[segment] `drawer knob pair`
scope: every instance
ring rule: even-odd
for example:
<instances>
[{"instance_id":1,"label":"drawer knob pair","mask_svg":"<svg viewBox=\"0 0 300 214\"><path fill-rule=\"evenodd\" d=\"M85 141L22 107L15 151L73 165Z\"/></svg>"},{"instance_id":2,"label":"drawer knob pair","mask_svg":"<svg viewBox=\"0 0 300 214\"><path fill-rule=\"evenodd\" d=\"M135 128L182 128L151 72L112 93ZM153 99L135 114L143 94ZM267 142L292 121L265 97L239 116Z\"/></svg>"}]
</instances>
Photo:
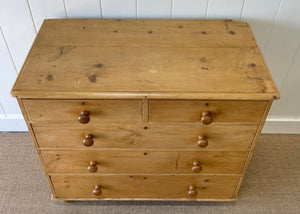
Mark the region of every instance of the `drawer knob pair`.
<instances>
[{"instance_id":1,"label":"drawer knob pair","mask_svg":"<svg viewBox=\"0 0 300 214\"><path fill-rule=\"evenodd\" d=\"M93 137L95 137L91 134L86 134L85 137L85 139L83 139L83 145L88 147L93 145L94 143Z\"/></svg>"},{"instance_id":2,"label":"drawer knob pair","mask_svg":"<svg viewBox=\"0 0 300 214\"><path fill-rule=\"evenodd\" d=\"M94 196L100 196L102 193L102 186L100 185L96 185L92 193ZM198 187L190 185L189 187L188 194L190 196L195 196L197 195L197 191L196 188Z\"/></svg>"},{"instance_id":3,"label":"drawer knob pair","mask_svg":"<svg viewBox=\"0 0 300 214\"><path fill-rule=\"evenodd\" d=\"M97 161L90 161L90 165L88 167L88 171L92 173L94 173L98 170L97 165Z\"/></svg>"},{"instance_id":4,"label":"drawer knob pair","mask_svg":"<svg viewBox=\"0 0 300 214\"><path fill-rule=\"evenodd\" d=\"M201 113L201 117L200 119L203 124L207 125L213 122L212 113L209 111L205 111Z\"/></svg>"},{"instance_id":5,"label":"drawer knob pair","mask_svg":"<svg viewBox=\"0 0 300 214\"><path fill-rule=\"evenodd\" d=\"M202 168L199 161L194 161L193 164L192 170L194 173L198 173L202 171Z\"/></svg>"},{"instance_id":6,"label":"drawer knob pair","mask_svg":"<svg viewBox=\"0 0 300 214\"><path fill-rule=\"evenodd\" d=\"M90 112L85 110L81 112L79 118L78 116L78 121L82 124L87 124L90 120L90 116L89 118Z\"/></svg>"},{"instance_id":7,"label":"drawer knob pair","mask_svg":"<svg viewBox=\"0 0 300 214\"><path fill-rule=\"evenodd\" d=\"M200 147L206 147L208 145L208 141L206 136L202 135L200 135L199 137L198 135L198 140L197 145Z\"/></svg>"},{"instance_id":8,"label":"drawer knob pair","mask_svg":"<svg viewBox=\"0 0 300 214\"><path fill-rule=\"evenodd\" d=\"M100 196L102 193L102 186L100 185L96 185L92 193L94 196Z\"/></svg>"},{"instance_id":9,"label":"drawer knob pair","mask_svg":"<svg viewBox=\"0 0 300 214\"><path fill-rule=\"evenodd\" d=\"M190 185L189 188L188 195L191 196L196 196L197 194L196 186L194 186Z\"/></svg>"}]
</instances>

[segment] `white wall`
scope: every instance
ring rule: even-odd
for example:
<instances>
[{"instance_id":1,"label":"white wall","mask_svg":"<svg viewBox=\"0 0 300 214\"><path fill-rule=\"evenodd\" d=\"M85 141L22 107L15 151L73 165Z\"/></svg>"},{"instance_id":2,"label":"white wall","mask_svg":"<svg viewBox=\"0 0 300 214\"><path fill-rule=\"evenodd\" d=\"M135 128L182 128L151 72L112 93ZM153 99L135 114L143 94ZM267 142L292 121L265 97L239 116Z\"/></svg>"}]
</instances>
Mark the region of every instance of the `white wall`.
<instances>
[{"instance_id":1,"label":"white wall","mask_svg":"<svg viewBox=\"0 0 300 214\"><path fill-rule=\"evenodd\" d=\"M27 130L16 102L9 94L13 83L24 61L43 19L48 18L96 18L100 19L113 18L153 18L176 19L227 19L240 20L249 22L252 28L281 94L281 99L275 102L263 132L300 133L300 25L300 0L294 0L8 0L0 0L0 131L14 131Z\"/></svg>"}]
</instances>

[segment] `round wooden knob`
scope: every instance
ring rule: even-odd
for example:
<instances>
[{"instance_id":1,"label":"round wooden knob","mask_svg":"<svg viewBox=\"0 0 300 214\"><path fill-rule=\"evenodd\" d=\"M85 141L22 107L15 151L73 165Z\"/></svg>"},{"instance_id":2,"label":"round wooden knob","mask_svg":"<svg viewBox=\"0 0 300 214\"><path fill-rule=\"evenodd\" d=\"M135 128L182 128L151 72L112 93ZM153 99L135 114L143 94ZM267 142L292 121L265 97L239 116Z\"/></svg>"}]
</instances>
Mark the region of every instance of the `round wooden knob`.
<instances>
[{"instance_id":1,"label":"round wooden knob","mask_svg":"<svg viewBox=\"0 0 300 214\"><path fill-rule=\"evenodd\" d=\"M201 122L206 125L207 125L213 122L213 120L211 112L207 111L205 111L201 113Z\"/></svg>"},{"instance_id":2,"label":"round wooden knob","mask_svg":"<svg viewBox=\"0 0 300 214\"><path fill-rule=\"evenodd\" d=\"M101 191L102 187L101 185L96 185L92 193L94 196L100 196L102 193L102 189Z\"/></svg>"},{"instance_id":3,"label":"round wooden knob","mask_svg":"<svg viewBox=\"0 0 300 214\"><path fill-rule=\"evenodd\" d=\"M200 162L198 161L194 161L193 164L192 171L196 173L198 173L202 171L202 167L200 166Z\"/></svg>"},{"instance_id":4,"label":"round wooden knob","mask_svg":"<svg viewBox=\"0 0 300 214\"><path fill-rule=\"evenodd\" d=\"M78 121L83 124L87 124L90 120L89 114L91 113L88 111L82 111L79 117L78 116Z\"/></svg>"},{"instance_id":5,"label":"round wooden knob","mask_svg":"<svg viewBox=\"0 0 300 214\"><path fill-rule=\"evenodd\" d=\"M94 141L93 140L93 135L91 134L86 134L85 137L85 139L83 139L83 145L88 147L93 145Z\"/></svg>"},{"instance_id":6,"label":"round wooden knob","mask_svg":"<svg viewBox=\"0 0 300 214\"><path fill-rule=\"evenodd\" d=\"M188 195L191 196L196 196L197 194L196 186L194 186L190 185L189 188Z\"/></svg>"},{"instance_id":7,"label":"round wooden knob","mask_svg":"<svg viewBox=\"0 0 300 214\"><path fill-rule=\"evenodd\" d=\"M208 144L207 137L203 135L199 135L201 136L198 136L198 140L197 145L200 147L206 147Z\"/></svg>"},{"instance_id":8,"label":"round wooden knob","mask_svg":"<svg viewBox=\"0 0 300 214\"><path fill-rule=\"evenodd\" d=\"M96 164L97 166L97 162L95 161L90 161L90 164L88 168L88 171L92 173L96 172L98 168L97 168Z\"/></svg>"}]
</instances>

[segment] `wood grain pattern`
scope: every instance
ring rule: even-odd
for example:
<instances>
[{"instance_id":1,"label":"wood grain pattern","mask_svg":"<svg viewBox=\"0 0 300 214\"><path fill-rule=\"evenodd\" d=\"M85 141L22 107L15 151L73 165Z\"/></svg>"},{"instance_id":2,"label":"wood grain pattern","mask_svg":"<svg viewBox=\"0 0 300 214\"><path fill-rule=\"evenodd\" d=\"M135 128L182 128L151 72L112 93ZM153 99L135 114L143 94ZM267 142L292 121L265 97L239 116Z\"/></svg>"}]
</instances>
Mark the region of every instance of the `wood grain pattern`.
<instances>
[{"instance_id":1,"label":"wood grain pattern","mask_svg":"<svg viewBox=\"0 0 300 214\"><path fill-rule=\"evenodd\" d=\"M146 124L147 123L149 122L149 100L145 99L141 100L141 108L142 118L142 122Z\"/></svg>"},{"instance_id":2,"label":"wood grain pattern","mask_svg":"<svg viewBox=\"0 0 300 214\"><path fill-rule=\"evenodd\" d=\"M192 170L194 160L195 161L199 161L203 169L200 174L240 174L249 151L183 151L153 151L149 150L137 151L127 150L121 151L115 150L79 151L47 151L43 150L41 153L48 173L63 173L61 174L71 173L90 174L87 169L88 169L90 161L96 161L98 169L96 173L103 174L130 174L128 173L141 174L149 173L158 174L195 174Z\"/></svg>"},{"instance_id":3,"label":"wood grain pattern","mask_svg":"<svg viewBox=\"0 0 300 214\"><path fill-rule=\"evenodd\" d=\"M166 100L150 100L150 108L149 113L150 121L169 122L200 122L201 118L201 113L207 111L211 112L213 120L213 122L259 122L266 107L267 102L265 101L202 101L188 101Z\"/></svg>"},{"instance_id":4,"label":"wood grain pattern","mask_svg":"<svg viewBox=\"0 0 300 214\"><path fill-rule=\"evenodd\" d=\"M18 97L20 105L35 144L36 149L51 186L54 199L66 201L73 199L80 200L108 200L112 199L149 200L175 199L180 200L215 200L224 201L235 200L255 146L273 99L279 98L279 94L250 29L248 23L227 21L212 21L112 20L46 20L43 25L12 91L13 95Z\"/></svg>"},{"instance_id":5,"label":"wood grain pattern","mask_svg":"<svg viewBox=\"0 0 300 214\"><path fill-rule=\"evenodd\" d=\"M31 123L37 122L56 123L65 122L63 123L80 124L78 118L83 110L89 111L90 122L88 123L93 124L98 122L117 121L141 121L141 106L139 100L129 100L125 101L115 100L23 100L24 105L28 113L28 117Z\"/></svg>"},{"instance_id":6,"label":"wood grain pattern","mask_svg":"<svg viewBox=\"0 0 300 214\"><path fill-rule=\"evenodd\" d=\"M102 195L98 198L117 198L121 197L132 198L141 198L145 197L152 198L166 198L170 197L183 198L193 200L193 198L219 199L232 198L234 189L235 186L239 177L237 176L167 176L143 175L121 176L123 175L115 176L62 176L55 175L51 176L56 192L56 197L69 197L96 198L92 194L95 185L102 184ZM191 185L197 186L198 195L193 197L188 196L188 187Z\"/></svg>"},{"instance_id":7,"label":"wood grain pattern","mask_svg":"<svg viewBox=\"0 0 300 214\"><path fill-rule=\"evenodd\" d=\"M17 91L17 97L36 99L91 99L145 99L145 98L152 99L168 99L175 100L173 99L184 100L193 100L197 99L202 100L212 99L219 100L232 100L236 99L241 100L260 100L279 99L279 94L271 97L271 93L221 93L189 92L168 92L164 93L158 92L105 92L97 92L93 91L89 92L77 91L52 91L46 94L42 91ZM15 92L11 92L11 95L16 96Z\"/></svg>"},{"instance_id":8,"label":"wood grain pattern","mask_svg":"<svg viewBox=\"0 0 300 214\"><path fill-rule=\"evenodd\" d=\"M100 124L94 125L88 124L84 126L78 125L67 125L69 127L53 125L51 126L47 124L43 125L37 124L33 125L34 130L38 143L40 149L92 149L90 150L108 148L119 149L165 149L172 150L176 149L201 151L204 150L247 150L251 148L251 144L257 129L257 125L239 125L231 124L219 125L214 123L208 126L200 124L191 123L185 124L170 124L151 123L147 124ZM93 134L94 144L90 147L85 147L82 142L86 134ZM205 148L200 148L197 144L198 138L201 135L207 136L208 144Z\"/></svg>"},{"instance_id":9,"label":"wood grain pattern","mask_svg":"<svg viewBox=\"0 0 300 214\"><path fill-rule=\"evenodd\" d=\"M45 20L44 28L41 29L41 35L38 41L37 45L60 45L97 46L153 46L168 47L172 46L187 47L256 47L249 33L250 29L247 23L243 22L233 22L229 20L127 20L106 20L84 19L71 19L67 20L61 19ZM228 33L229 29L236 32L235 37ZM167 34L168 39L164 38Z\"/></svg>"},{"instance_id":10,"label":"wood grain pattern","mask_svg":"<svg viewBox=\"0 0 300 214\"><path fill-rule=\"evenodd\" d=\"M259 137L261 133L261 131L264 125L269 112L273 102L273 100L269 100L268 103L263 115L263 117L262 117L259 125L254 139L252 145L252 151L249 152L247 159L243 168L243 173L236 188L234 196L235 195L236 197L242 184L242 182L246 174L247 169L251 159L256 145L258 141Z\"/></svg>"},{"instance_id":11,"label":"wood grain pattern","mask_svg":"<svg viewBox=\"0 0 300 214\"><path fill-rule=\"evenodd\" d=\"M172 47L168 48L154 47L81 47L71 45L56 47L43 46L32 50L31 56L24 69L24 78L21 74L20 79L14 91L26 90L71 91L80 93L80 91L101 92L136 92L143 91L156 92L154 91L166 92L170 91L175 92L205 92L226 93L230 92L241 93L274 93L274 89L272 85L271 77L264 71L266 67L255 49L227 48L178 48ZM67 78L70 84L64 83ZM180 75L184 71L186 75Z\"/></svg>"},{"instance_id":12,"label":"wood grain pattern","mask_svg":"<svg viewBox=\"0 0 300 214\"><path fill-rule=\"evenodd\" d=\"M172 197L165 198L157 197L145 198L147 197L135 198L128 198L124 197L120 198L100 198L92 197L88 198L78 197L56 197L55 195L51 195L51 200L58 201L62 201L60 202L66 203L74 201L107 201L111 200L116 201L213 201L226 202L237 201L238 198L237 197L229 198L188 198Z\"/></svg>"},{"instance_id":13,"label":"wood grain pattern","mask_svg":"<svg viewBox=\"0 0 300 214\"><path fill-rule=\"evenodd\" d=\"M102 98L108 93L115 95L140 95L146 93L155 93L161 96L170 96L169 93L179 92L176 99L189 99L190 94L197 93L198 99L202 99L201 94L211 93L211 99L220 96L226 99L226 94L236 93L234 99L246 99L242 93L248 93L248 99L258 99L262 96L268 99L279 96L278 92L255 44L248 23L224 21L190 21L178 20L174 21L148 20L127 20L123 21L107 20L46 20L34 45L22 72L12 91L13 96L29 96L34 97L37 92L40 97L49 96L59 98L65 98L67 92L71 98L90 97ZM70 84L64 83L67 78Z\"/></svg>"}]
</instances>

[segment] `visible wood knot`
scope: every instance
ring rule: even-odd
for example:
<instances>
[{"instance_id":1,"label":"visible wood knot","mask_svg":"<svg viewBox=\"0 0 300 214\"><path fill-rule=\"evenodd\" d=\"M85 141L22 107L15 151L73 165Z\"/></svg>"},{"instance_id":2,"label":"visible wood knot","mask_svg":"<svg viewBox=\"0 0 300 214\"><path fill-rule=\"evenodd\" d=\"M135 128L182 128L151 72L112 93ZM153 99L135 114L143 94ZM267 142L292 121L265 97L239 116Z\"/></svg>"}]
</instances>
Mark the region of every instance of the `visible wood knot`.
<instances>
[{"instance_id":1,"label":"visible wood knot","mask_svg":"<svg viewBox=\"0 0 300 214\"><path fill-rule=\"evenodd\" d=\"M150 31L148 31L149 34L153 34L152 33L151 29Z\"/></svg>"},{"instance_id":2,"label":"visible wood knot","mask_svg":"<svg viewBox=\"0 0 300 214\"><path fill-rule=\"evenodd\" d=\"M199 61L204 62L206 62L206 58L205 57L201 57L199 60Z\"/></svg>"},{"instance_id":3,"label":"visible wood knot","mask_svg":"<svg viewBox=\"0 0 300 214\"><path fill-rule=\"evenodd\" d=\"M47 75L47 79L48 81L52 81L53 80L53 76L51 75Z\"/></svg>"},{"instance_id":4,"label":"visible wood knot","mask_svg":"<svg viewBox=\"0 0 300 214\"><path fill-rule=\"evenodd\" d=\"M178 28L180 29L185 28L181 25L179 25Z\"/></svg>"},{"instance_id":5,"label":"visible wood knot","mask_svg":"<svg viewBox=\"0 0 300 214\"><path fill-rule=\"evenodd\" d=\"M250 63L246 66L251 67L256 67L256 64L254 63Z\"/></svg>"},{"instance_id":6,"label":"visible wood knot","mask_svg":"<svg viewBox=\"0 0 300 214\"><path fill-rule=\"evenodd\" d=\"M237 34L233 31L229 31L228 33L232 35L233 35Z\"/></svg>"},{"instance_id":7,"label":"visible wood knot","mask_svg":"<svg viewBox=\"0 0 300 214\"><path fill-rule=\"evenodd\" d=\"M89 81L94 82L98 81L97 80L97 76L93 74L94 75L90 75L88 76L89 80Z\"/></svg>"}]
</instances>

